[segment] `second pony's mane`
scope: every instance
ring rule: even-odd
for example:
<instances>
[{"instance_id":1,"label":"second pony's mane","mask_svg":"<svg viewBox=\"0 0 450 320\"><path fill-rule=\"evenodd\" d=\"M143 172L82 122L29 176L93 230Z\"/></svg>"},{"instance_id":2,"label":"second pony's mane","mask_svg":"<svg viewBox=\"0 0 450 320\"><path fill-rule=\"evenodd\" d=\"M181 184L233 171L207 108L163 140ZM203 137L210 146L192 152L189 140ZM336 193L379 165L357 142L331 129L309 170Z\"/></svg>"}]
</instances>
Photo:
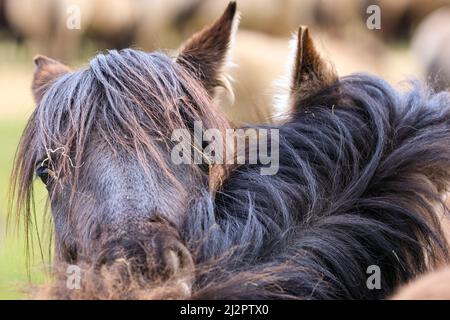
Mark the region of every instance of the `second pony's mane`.
<instances>
[{"instance_id":1,"label":"second pony's mane","mask_svg":"<svg viewBox=\"0 0 450 320\"><path fill-rule=\"evenodd\" d=\"M200 281L198 298L283 298L289 296L317 299L362 298L385 298L399 285L449 259L448 248L439 222L449 212L439 195L445 192L450 179L450 97L448 93L432 94L416 82L407 93L398 93L380 78L364 75L354 75L345 78L300 102L302 106L289 122L280 126L280 169L276 176L260 176L258 165L243 166L233 172L216 198L215 216L198 212L188 216L185 231L189 236L186 243L194 243L196 239L206 238L199 251L200 260L207 261L229 250L233 251L219 264L221 272L213 272ZM377 266L381 271L381 289L371 291L366 284L371 266ZM217 285L207 285L210 280ZM253 283L244 287L242 283Z\"/></svg>"}]
</instances>

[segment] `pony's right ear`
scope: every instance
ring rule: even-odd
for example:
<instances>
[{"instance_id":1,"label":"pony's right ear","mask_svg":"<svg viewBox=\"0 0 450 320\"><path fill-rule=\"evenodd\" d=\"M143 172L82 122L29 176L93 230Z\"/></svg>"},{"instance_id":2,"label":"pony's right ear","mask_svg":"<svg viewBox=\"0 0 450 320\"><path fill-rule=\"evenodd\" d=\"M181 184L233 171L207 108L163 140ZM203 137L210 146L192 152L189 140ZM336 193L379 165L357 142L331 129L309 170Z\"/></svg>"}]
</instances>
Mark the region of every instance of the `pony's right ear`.
<instances>
[{"instance_id":1,"label":"pony's right ear","mask_svg":"<svg viewBox=\"0 0 450 320\"><path fill-rule=\"evenodd\" d=\"M296 42L294 62L291 73L289 93L290 97L290 103L291 107L299 107L298 102L301 99L313 94L326 87L338 81L338 76L331 63L322 58L318 50L317 50L306 26L300 26L297 36Z\"/></svg>"},{"instance_id":2,"label":"pony's right ear","mask_svg":"<svg viewBox=\"0 0 450 320\"><path fill-rule=\"evenodd\" d=\"M34 98L36 103L39 103L47 90L50 86L58 77L71 71L71 69L65 65L57 61L41 55L38 55L33 59L36 66L32 82L32 90Z\"/></svg>"},{"instance_id":3,"label":"pony's right ear","mask_svg":"<svg viewBox=\"0 0 450 320\"><path fill-rule=\"evenodd\" d=\"M236 2L231 1L220 18L211 25L193 35L185 44L182 48L177 58L177 62L198 78L209 93L213 95L214 87L221 86L227 87L226 78L223 71L227 61L230 48L239 20L239 15L237 12Z\"/></svg>"}]
</instances>

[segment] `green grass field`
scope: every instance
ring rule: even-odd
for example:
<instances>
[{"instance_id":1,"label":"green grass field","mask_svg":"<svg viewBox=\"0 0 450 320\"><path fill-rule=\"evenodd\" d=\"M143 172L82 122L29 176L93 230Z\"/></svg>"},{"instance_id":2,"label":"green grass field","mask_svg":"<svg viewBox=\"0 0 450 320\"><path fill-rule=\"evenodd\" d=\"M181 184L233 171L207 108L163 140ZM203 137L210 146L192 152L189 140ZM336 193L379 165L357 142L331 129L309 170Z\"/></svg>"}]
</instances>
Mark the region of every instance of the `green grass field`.
<instances>
[{"instance_id":1,"label":"green grass field","mask_svg":"<svg viewBox=\"0 0 450 320\"><path fill-rule=\"evenodd\" d=\"M29 267L27 267L25 237L23 225L16 231L14 221L6 227L6 221L8 202L9 179L17 146L22 132L27 120L31 114L34 104L31 94L31 83L34 67L32 58L35 53L23 46L19 47L10 41L4 41L0 36L0 299L24 299L29 296L24 292L32 284L41 282L48 278L47 267L50 254L49 244L49 219L45 219L47 228L43 228L43 215L46 198L46 191L41 182L36 180L36 190L37 226L43 239L44 262L41 256L35 230L32 239L34 244L31 256ZM76 66L84 61L84 54L78 61L71 64ZM94 50L86 51L86 56L92 55Z\"/></svg>"},{"instance_id":2,"label":"green grass field","mask_svg":"<svg viewBox=\"0 0 450 320\"><path fill-rule=\"evenodd\" d=\"M7 227L6 220L8 202L9 178L12 167L15 152L23 129L33 107L30 89L30 84L33 68L30 54L7 43L0 41L0 299L22 299L27 298L25 291L31 283L41 282L45 278L44 263L40 257L37 244L31 255L30 265L27 269L26 258L25 235L22 228L16 229L14 221ZM38 227L42 225L43 207L45 203L45 194L42 186L38 185L37 202ZM33 240L37 239L34 234Z\"/></svg>"},{"instance_id":3,"label":"green grass field","mask_svg":"<svg viewBox=\"0 0 450 320\"><path fill-rule=\"evenodd\" d=\"M29 285L29 280L33 283L39 282L43 280L45 276L43 267L44 263L40 256L40 251L36 241L36 232L33 236L34 248L30 255L30 265L27 269L26 258L26 254L25 235L22 227L15 228L14 219L10 225L6 226L7 202L7 198L9 186L9 177L14 157L15 150L17 146L22 129L24 125L24 121L16 120L0 120L0 141L1 145L0 162L0 299L14 299L27 298L24 292ZM42 188L39 188L37 199L37 209L38 219L37 226L42 226L42 220L43 206L45 203L45 194L43 194Z\"/></svg>"}]
</instances>

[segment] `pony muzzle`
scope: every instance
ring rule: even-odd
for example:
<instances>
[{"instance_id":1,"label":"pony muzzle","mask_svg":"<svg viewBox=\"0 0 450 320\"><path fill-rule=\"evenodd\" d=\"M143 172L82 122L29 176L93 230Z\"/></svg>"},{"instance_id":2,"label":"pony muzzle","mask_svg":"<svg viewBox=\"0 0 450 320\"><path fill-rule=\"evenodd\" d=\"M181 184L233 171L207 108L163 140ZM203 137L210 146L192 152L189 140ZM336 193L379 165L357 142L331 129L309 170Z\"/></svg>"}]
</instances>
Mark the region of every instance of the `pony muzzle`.
<instances>
[{"instance_id":1,"label":"pony muzzle","mask_svg":"<svg viewBox=\"0 0 450 320\"><path fill-rule=\"evenodd\" d=\"M94 262L94 266L99 270L107 270L120 276L122 285L124 285L131 280L135 283L140 283L144 286L149 283L157 283L166 284L177 288L183 297L188 297L191 293L192 284L194 280L194 260L191 253L181 241L172 234L168 234L163 232L155 232L150 236L146 236L139 239L121 239L110 241L104 245Z\"/></svg>"}]
</instances>

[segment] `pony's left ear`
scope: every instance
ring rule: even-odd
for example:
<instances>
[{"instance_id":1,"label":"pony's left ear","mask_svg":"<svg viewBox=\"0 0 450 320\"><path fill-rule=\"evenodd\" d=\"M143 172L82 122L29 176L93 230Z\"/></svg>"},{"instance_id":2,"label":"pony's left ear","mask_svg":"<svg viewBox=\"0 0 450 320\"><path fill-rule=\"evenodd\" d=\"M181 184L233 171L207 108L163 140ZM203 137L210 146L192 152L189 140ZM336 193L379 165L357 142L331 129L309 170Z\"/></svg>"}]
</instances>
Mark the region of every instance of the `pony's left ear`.
<instances>
[{"instance_id":1,"label":"pony's left ear","mask_svg":"<svg viewBox=\"0 0 450 320\"><path fill-rule=\"evenodd\" d=\"M289 91L291 107L295 108L299 108L299 100L305 98L338 81L338 76L332 65L327 61L322 58L318 50L317 50L306 26L300 26L297 36L294 61L294 65L292 67L292 75L290 79L290 93Z\"/></svg>"},{"instance_id":2,"label":"pony's left ear","mask_svg":"<svg viewBox=\"0 0 450 320\"><path fill-rule=\"evenodd\" d=\"M71 69L65 65L57 61L41 55L38 55L33 59L36 66L32 82L32 90L35 101L38 105L45 93L53 82L62 75L71 71Z\"/></svg>"},{"instance_id":3,"label":"pony's left ear","mask_svg":"<svg viewBox=\"0 0 450 320\"><path fill-rule=\"evenodd\" d=\"M227 86L223 69L227 62L229 52L239 21L239 13L238 15L235 1L229 3L225 11L220 18L211 25L205 28L192 36L183 46L177 58L177 62L196 76L211 95L213 96L214 88L218 86Z\"/></svg>"}]
</instances>

